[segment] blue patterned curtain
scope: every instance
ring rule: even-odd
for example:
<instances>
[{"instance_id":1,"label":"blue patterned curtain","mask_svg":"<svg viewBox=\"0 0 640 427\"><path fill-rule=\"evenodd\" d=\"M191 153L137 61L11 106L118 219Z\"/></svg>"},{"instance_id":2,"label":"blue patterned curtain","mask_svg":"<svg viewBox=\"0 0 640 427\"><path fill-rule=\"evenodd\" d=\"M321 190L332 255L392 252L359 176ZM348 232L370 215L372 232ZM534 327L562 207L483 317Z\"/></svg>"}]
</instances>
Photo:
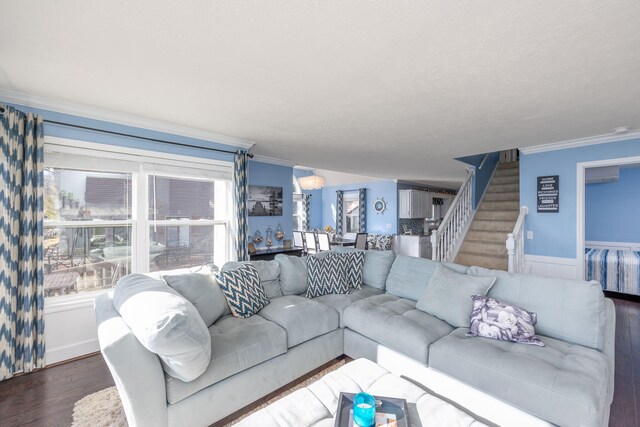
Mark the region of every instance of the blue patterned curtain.
<instances>
[{"instance_id":1,"label":"blue patterned curtain","mask_svg":"<svg viewBox=\"0 0 640 427\"><path fill-rule=\"evenodd\" d=\"M14 373L31 371L45 366L44 317L43 226L44 199L43 194L43 122L40 116L34 117L32 113L26 114L11 107L1 107L5 111L0 113L0 321L0 380L12 377Z\"/></svg>"},{"instance_id":2,"label":"blue patterned curtain","mask_svg":"<svg viewBox=\"0 0 640 427\"><path fill-rule=\"evenodd\" d=\"M236 255L238 261L245 261L249 259L247 246L248 240L248 223L247 219L248 215L247 208L247 178L248 156L247 151L238 151L235 155L233 185L234 183L234 205L236 208L236 220L237 224L236 243Z\"/></svg>"},{"instance_id":3,"label":"blue patterned curtain","mask_svg":"<svg viewBox=\"0 0 640 427\"><path fill-rule=\"evenodd\" d=\"M337 197L336 204L336 234L341 235L343 234L343 190L336 190Z\"/></svg>"},{"instance_id":4,"label":"blue patterned curtain","mask_svg":"<svg viewBox=\"0 0 640 427\"><path fill-rule=\"evenodd\" d=\"M304 231L308 231L310 223L310 199L311 195L309 194L302 193L301 197L302 203L302 227Z\"/></svg>"},{"instance_id":5,"label":"blue patterned curtain","mask_svg":"<svg viewBox=\"0 0 640 427\"><path fill-rule=\"evenodd\" d=\"M365 233L366 231L366 188L360 188L359 191L359 232Z\"/></svg>"}]
</instances>

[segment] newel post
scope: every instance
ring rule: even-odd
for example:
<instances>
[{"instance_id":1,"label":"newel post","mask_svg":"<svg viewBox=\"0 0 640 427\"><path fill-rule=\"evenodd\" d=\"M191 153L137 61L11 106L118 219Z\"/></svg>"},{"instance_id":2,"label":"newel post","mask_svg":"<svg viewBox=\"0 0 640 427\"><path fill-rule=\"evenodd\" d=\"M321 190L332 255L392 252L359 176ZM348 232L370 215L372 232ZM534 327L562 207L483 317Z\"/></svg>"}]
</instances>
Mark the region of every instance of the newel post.
<instances>
[{"instance_id":1,"label":"newel post","mask_svg":"<svg viewBox=\"0 0 640 427\"><path fill-rule=\"evenodd\" d=\"M513 273L515 272L515 239L513 233L509 233L506 240L506 247L508 255L508 272Z\"/></svg>"},{"instance_id":2,"label":"newel post","mask_svg":"<svg viewBox=\"0 0 640 427\"><path fill-rule=\"evenodd\" d=\"M437 261L438 261L437 256L437 230L433 230L432 234L431 234L430 238L432 249L431 253L432 259L432 260Z\"/></svg>"}]
</instances>

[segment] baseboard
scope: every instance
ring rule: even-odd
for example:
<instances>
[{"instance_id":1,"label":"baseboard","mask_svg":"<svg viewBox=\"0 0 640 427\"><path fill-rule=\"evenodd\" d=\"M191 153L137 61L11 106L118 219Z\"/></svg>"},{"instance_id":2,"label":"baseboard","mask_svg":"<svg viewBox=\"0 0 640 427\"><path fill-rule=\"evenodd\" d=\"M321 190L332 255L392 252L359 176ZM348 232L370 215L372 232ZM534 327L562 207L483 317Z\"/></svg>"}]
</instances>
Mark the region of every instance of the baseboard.
<instances>
[{"instance_id":1,"label":"baseboard","mask_svg":"<svg viewBox=\"0 0 640 427\"><path fill-rule=\"evenodd\" d=\"M53 349L47 349L46 354L46 366L47 366L78 357L97 352L100 350L98 339L92 339L90 340L84 341Z\"/></svg>"},{"instance_id":2,"label":"baseboard","mask_svg":"<svg viewBox=\"0 0 640 427\"><path fill-rule=\"evenodd\" d=\"M525 255L525 271L530 274L552 277L569 278L573 279L577 278L577 260L573 258L554 257L534 255Z\"/></svg>"}]
</instances>

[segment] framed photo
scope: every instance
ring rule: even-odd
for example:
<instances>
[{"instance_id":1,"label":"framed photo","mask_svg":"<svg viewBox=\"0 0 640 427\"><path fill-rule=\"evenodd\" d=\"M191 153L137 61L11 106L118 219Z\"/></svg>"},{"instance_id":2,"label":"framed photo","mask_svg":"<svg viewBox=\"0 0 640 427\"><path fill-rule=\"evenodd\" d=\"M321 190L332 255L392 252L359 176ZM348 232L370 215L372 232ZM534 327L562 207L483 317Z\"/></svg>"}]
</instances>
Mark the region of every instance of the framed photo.
<instances>
[{"instance_id":1,"label":"framed photo","mask_svg":"<svg viewBox=\"0 0 640 427\"><path fill-rule=\"evenodd\" d=\"M249 185L248 190L248 208L249 216L282 216L283 212L283 187L258 186L254 185Z\"/></svg>"}]
</instances>

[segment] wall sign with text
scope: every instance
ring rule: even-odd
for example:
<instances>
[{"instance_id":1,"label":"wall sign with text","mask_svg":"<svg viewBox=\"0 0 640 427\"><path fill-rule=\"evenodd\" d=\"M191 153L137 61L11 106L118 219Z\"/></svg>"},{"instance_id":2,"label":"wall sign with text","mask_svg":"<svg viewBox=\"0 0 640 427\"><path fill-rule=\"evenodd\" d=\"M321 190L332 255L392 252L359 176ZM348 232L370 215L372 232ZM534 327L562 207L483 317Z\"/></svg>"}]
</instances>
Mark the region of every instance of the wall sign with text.
<instances>
[{"instance_id":1,"label":"wall sign with text","mask_svg":"<svg viewBox=\"0 0 640 427\"><path fill-rule=\"evenodd\" d=\"M555 213L559 212L559 175L554 175L552 176L545 176L537 177L537 212L542 213Z\"/></svg>"}]
</instances>

